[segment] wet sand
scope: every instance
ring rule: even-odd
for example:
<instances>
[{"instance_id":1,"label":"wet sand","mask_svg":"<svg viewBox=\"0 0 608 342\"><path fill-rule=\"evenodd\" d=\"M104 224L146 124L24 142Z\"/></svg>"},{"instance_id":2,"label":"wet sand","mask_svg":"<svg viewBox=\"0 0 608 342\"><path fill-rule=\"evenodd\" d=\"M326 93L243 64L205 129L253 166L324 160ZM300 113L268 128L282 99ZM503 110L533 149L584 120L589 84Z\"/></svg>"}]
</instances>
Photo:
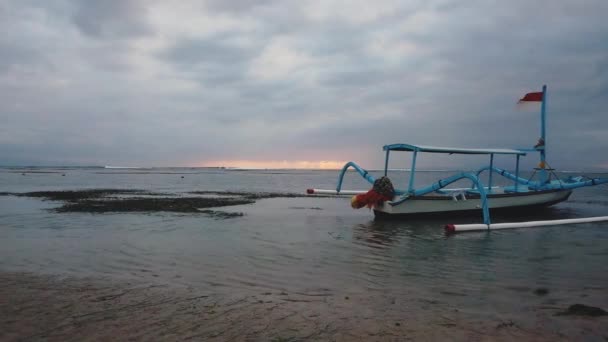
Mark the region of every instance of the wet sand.
<instances>
[{"instance_id":1,"label":"wet sand","mask_svg":"<svg viewBox=\"0 0 608 342\"><path fill-rule=\"evenodd\" d=\"M506 313L486 317L482 314L438 303L414 301L403 303L393 298L377 295L350 297L321 291L294 293L272 291L256 293L225 295L202 291L194 287L116 281L106 279L72 278L31 274L0 272L0 339L4 341L33 340L66 341L178 340L235 341L302 341L306 340L355 341L459 340L504 341L604 340L608 338L608 317L556 316L563 307L537 308L534 321Z\"/></svg>"}]
</instances>

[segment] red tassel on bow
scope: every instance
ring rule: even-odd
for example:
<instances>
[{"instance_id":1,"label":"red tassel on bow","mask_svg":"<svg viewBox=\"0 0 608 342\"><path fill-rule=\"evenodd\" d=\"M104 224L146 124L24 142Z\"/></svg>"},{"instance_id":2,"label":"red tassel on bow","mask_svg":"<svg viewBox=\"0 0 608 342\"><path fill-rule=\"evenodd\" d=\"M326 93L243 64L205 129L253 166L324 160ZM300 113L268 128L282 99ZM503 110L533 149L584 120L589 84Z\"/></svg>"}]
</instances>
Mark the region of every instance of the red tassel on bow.
<instances>
[{"instance_id":1,"label":"red tassel on bow","mask_svg":"<svg viewBox=\"0 0 608 342\"><path fill-rule=\"evenodd\" d=\"M392 184L388 177L382 177L376 180L373 185L373 188L366 193L357 195L351 198L351 206L356 209L366 206L371 209L374 205L382 205L383 202L392 200L394 193L394 189Z\"/></svg>"},{"instance_id":2,"label":"red tassel on bow","mask_svg":"<svg viewBox=\"0 0 608 342\"><path fill-rule=\"evenodd\" d=\"M366 206L371 209L375 205L381 205L385 201L391 200L392 198L381 194L372 189L367 192L367 193L354 196L351 201L351 206L356 209L362 208L362 207Z\"/></svg>"}]
</instances>

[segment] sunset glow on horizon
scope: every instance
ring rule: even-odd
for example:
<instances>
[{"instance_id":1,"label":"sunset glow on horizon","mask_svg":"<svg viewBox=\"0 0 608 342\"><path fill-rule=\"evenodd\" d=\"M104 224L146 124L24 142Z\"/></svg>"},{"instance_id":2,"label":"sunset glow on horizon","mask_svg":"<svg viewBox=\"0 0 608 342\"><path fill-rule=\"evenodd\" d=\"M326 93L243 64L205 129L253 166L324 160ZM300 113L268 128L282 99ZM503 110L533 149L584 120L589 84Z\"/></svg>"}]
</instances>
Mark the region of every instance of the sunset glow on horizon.
<instances>
[{"instance_id":1,"label":"sunset glow on horizon","mask_svg":"<svg viewBox=\"0 0 608 342\"><path fill-rule=\"evenodd\" d=\"M241 160L226 160L222 161L212 161L200 163L196 166L205 167L227 167L234 168L257 169L341 169L346 162L344 161L328 161L324 160L318 161L311 161L301 160L293 161L283 160L279 161L275 160L267 161Z\"/></svg>"}]
</instances>

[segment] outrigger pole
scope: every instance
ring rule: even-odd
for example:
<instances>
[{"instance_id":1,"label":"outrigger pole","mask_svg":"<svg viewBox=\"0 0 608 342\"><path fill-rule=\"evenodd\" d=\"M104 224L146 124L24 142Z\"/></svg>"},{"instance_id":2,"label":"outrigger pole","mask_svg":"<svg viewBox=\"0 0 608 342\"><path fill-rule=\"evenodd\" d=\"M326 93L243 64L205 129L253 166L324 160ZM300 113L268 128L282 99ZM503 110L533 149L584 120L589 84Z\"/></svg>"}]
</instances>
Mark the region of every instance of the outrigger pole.
<instances>
[{"instance_id":1,"label":"outrigger pole","mask_svg":"<svg viewBox=\"0 0 608 342\"><path fill-rule=\"evenodd\" d=\"M482 224L449 224L444 226L445 232L449 234L461 232L467 232L482 231L506 229L526 228L572 224L600 222L608 221L608 216L603 216L601 217L595 217L555 220L535 221L508 223Z\"/></svg>"}]
</instances>

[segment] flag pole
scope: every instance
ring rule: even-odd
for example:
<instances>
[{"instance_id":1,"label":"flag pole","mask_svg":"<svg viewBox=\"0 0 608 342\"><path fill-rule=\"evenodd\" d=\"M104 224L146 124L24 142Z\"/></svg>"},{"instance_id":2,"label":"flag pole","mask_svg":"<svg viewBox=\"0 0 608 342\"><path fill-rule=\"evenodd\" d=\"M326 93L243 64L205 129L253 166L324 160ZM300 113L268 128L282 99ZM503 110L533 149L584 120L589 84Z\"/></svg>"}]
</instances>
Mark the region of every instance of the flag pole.
<instances>
[{"instance_id":1,"label":"flag pole","mask_svg":"<svg viewBox=\"0 0 608 342\"><path fill-rule=\"evenodd\" d=\"M546 108L547 86L543 84L542 91L541 116L541 138L543 142L543 145L540 150L540 157L541 161L540 165L540 180L542 185L547 184L547 173L545 169L546 167L546 148L547 144L546 137Z\"/></svg>"}]
</instances>

